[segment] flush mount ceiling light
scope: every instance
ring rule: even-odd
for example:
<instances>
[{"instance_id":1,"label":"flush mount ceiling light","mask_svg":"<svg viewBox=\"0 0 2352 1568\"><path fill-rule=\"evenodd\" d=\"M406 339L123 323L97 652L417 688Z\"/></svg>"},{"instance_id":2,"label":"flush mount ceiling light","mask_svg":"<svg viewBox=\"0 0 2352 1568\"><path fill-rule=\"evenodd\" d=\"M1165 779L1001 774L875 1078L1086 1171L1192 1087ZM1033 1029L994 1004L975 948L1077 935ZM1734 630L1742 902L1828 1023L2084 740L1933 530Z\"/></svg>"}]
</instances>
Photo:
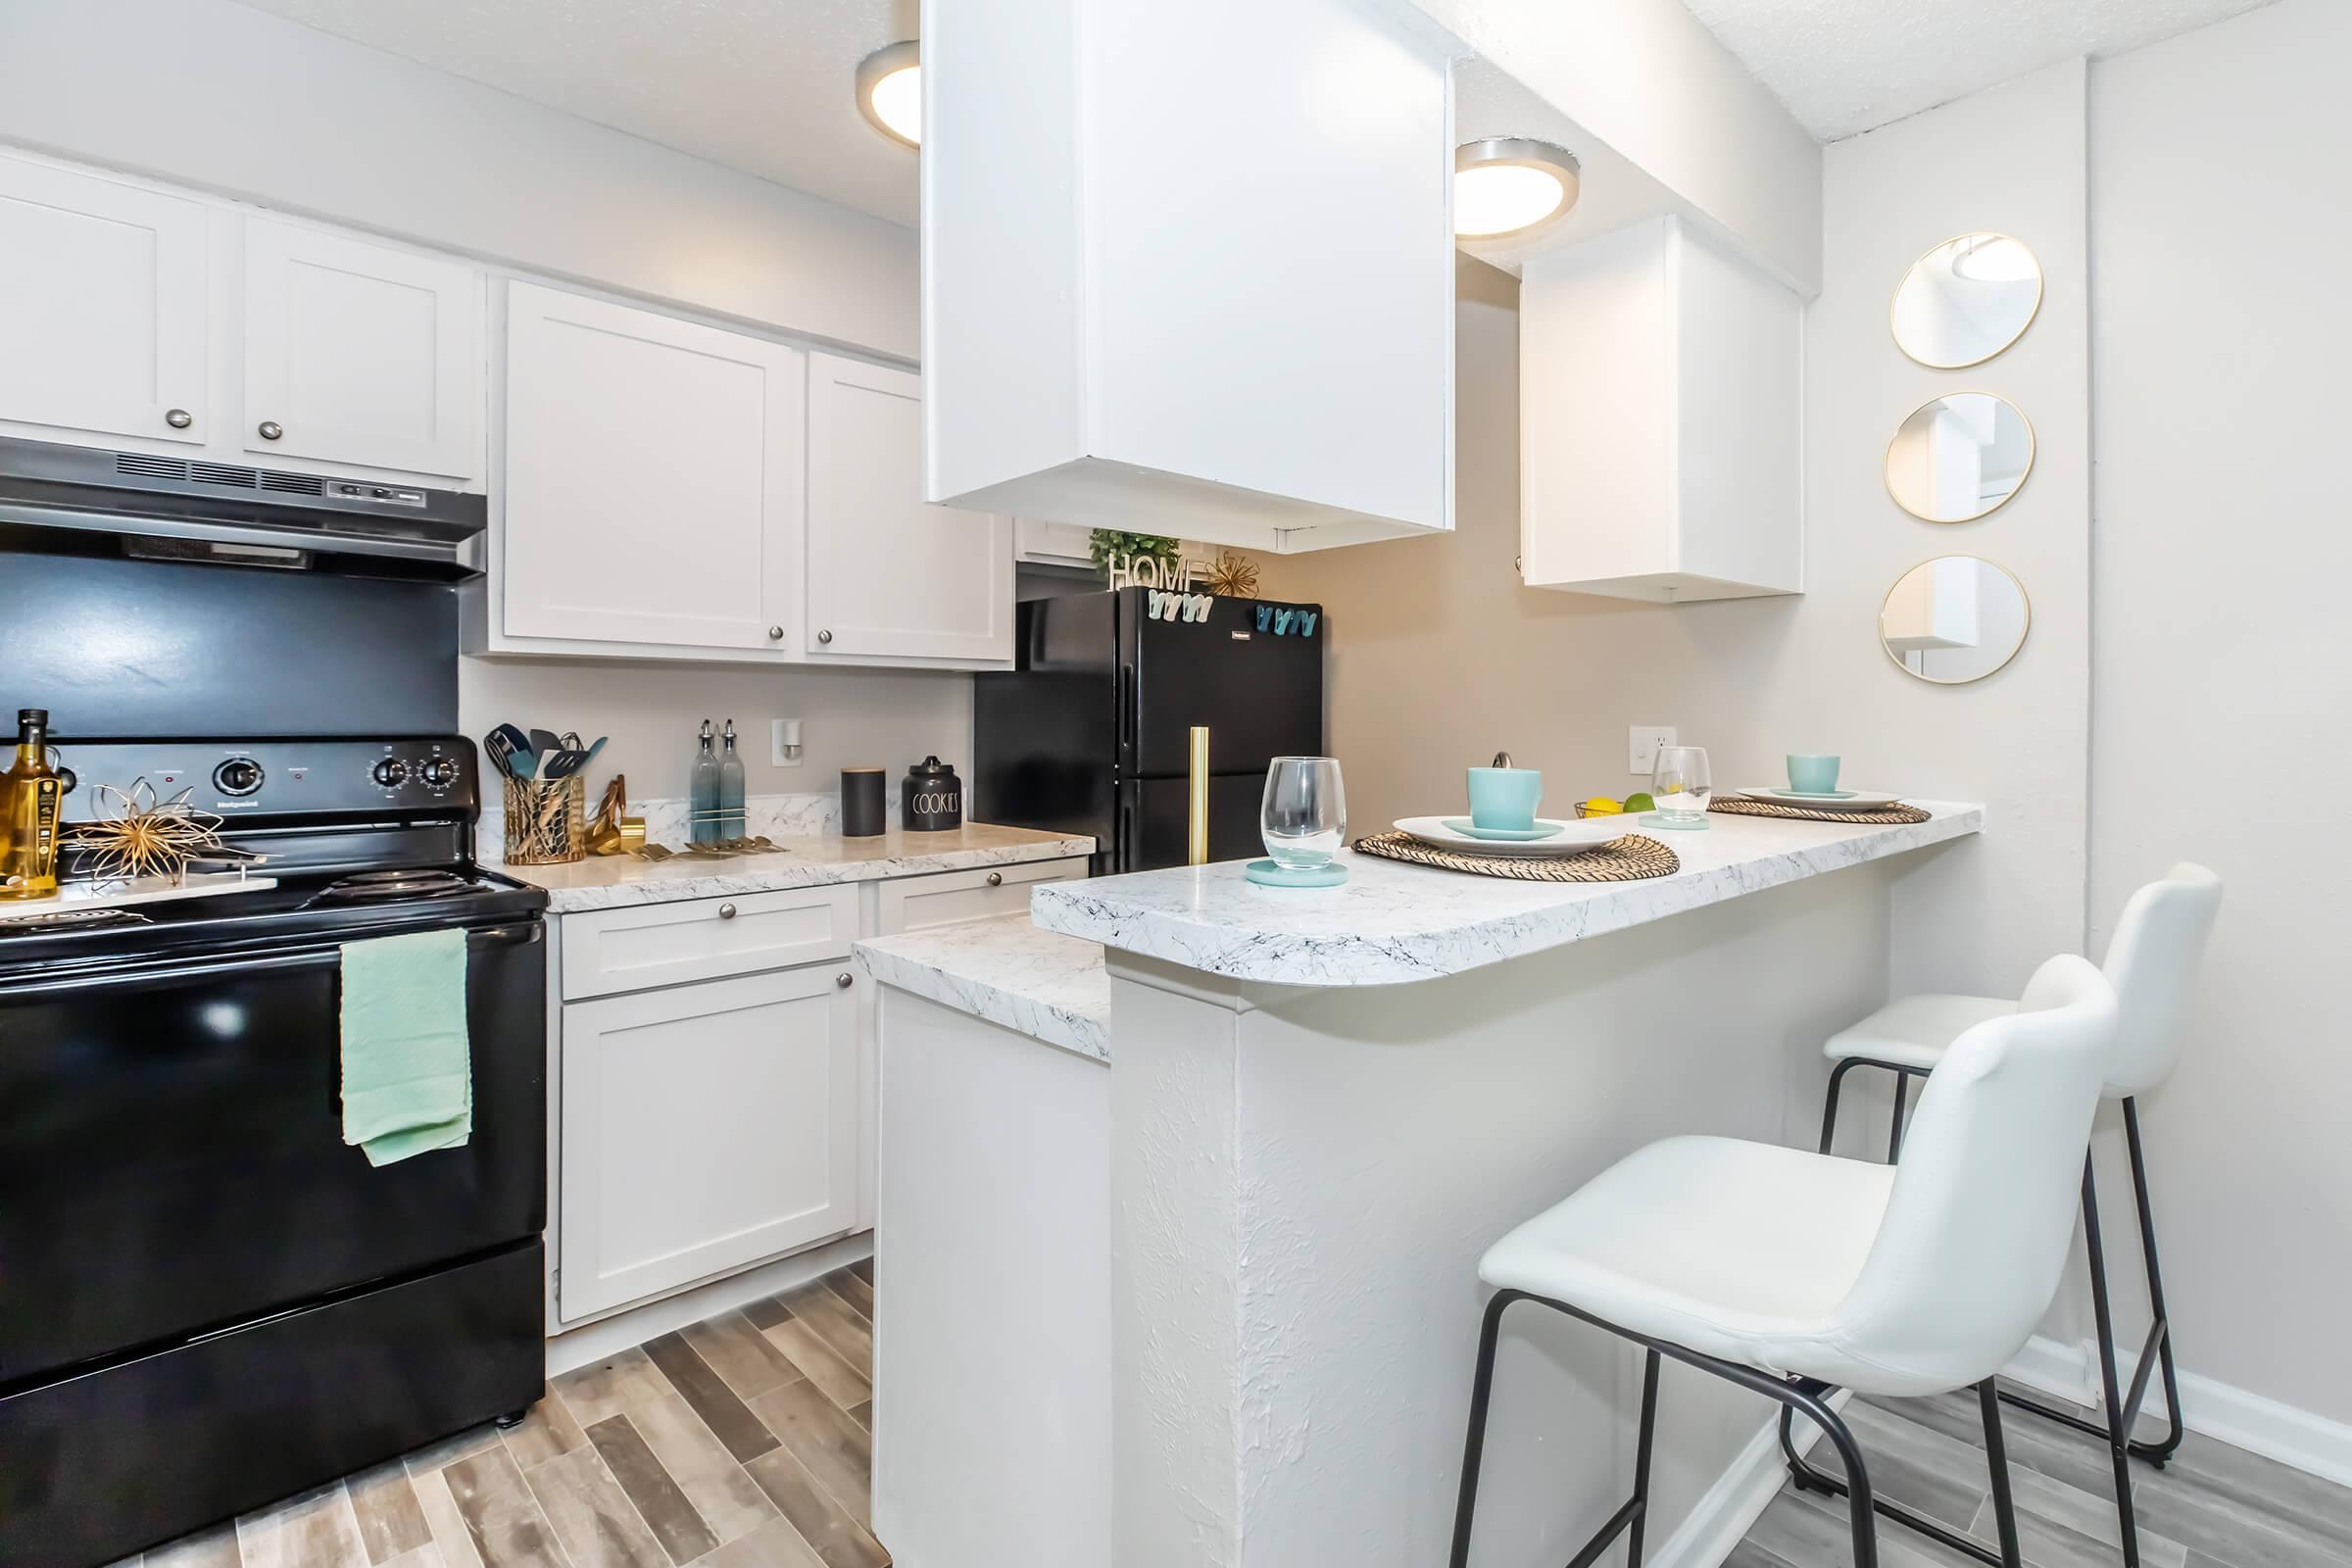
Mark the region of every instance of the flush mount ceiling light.
<instances>
[{"instance_id":1,"label":"flush mount ceiling light","mask_svg":"<svg viewBox=\"0 0 2352 1568\"><path fill-rule=\"evenodd\" d=\"M887 46L866 58L857 70L856 84L858 104L864 117L882 133L910 148L919 146L921 127L919 50L918 41L908 40Z\"/></svg>"},{"instance_id":2,"label":"flush mount ceiling light","mask_svg":"<svg viewBox=\"0 0 2352 1568\"><path fill-rule=\"evenodd\" d=\"M1579 163L1572 154L1553 144L1523 138L1485 138L1457 147L1453 195L1453 230L1459 238L1493 238L1527 230L1554 220L1575 206L1580 190Z\"/></svg>"}]
</instances>

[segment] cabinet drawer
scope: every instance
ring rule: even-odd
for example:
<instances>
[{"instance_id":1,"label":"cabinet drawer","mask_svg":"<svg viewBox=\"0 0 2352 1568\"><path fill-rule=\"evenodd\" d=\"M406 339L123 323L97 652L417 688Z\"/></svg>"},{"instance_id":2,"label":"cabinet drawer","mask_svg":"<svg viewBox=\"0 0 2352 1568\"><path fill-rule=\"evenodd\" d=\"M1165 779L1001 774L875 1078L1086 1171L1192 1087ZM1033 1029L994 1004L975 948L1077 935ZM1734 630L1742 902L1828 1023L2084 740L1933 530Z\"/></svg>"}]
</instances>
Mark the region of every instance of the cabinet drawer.
<instances>
[{"instance_id":1,"label":"cabinet drawer","mask_svg":"<svg viewBox=\"0 0 2352 1568\"><path fill-rule=\"evenodd\" d=\"M782 968L847 956L858 930L858 890L852 884L712 898L564 915L563 929L563 993L565 1001Z\"/></svg>"},{"instance_id":2,"label":"cabinet drawer","mask_svg":"<svg viewBox=\"0 0 2352 1568\"><path fill-rule=\"evenodd\" d=\"M1088 863L1083 857L893 880L880 884L879 930L884 936L914 929L1022 912L1028 908L1030 889L1039 883L1084 878Z\"/></svg>"}]
</instances>

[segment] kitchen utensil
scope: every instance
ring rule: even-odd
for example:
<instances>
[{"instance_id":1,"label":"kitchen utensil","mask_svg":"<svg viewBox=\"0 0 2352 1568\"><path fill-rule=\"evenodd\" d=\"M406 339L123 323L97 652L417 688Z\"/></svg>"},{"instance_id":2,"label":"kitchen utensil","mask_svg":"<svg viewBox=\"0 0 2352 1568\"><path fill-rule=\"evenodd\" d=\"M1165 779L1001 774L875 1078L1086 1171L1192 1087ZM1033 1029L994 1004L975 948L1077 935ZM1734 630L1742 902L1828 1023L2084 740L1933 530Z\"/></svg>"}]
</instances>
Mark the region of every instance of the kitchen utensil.
<instances>
[{"instance_id":1,"label":"kitchen utensil","mask_svg":"<svg viewBox=\"0 0 2352 1568\"><path fill-rule=\"evenodd\" d=\"M1285 757L1271 760L1261 801L1261 839L1274 862L1288 871L1327 866L1346 839L1346 808L1341 766L1334 758Z\"/></svg>"},{"instance_id":2,"label":"kitchen utensil","mask_svg":"<svg viewBox=\"0 0 2352 1568\"><path fill-rule=\"evenodd\" d=\"M1453 831L1476 839L1502 842L1527 842L1538 841L1555 836L1560 829L1554 826L1541 824L1524 829L1503 829L1480 827L1469 817L1450 817L1444 819L1445 825Z\"/></svg>"},{"instance_id":3,"label":"kitchen utensil","mask_svg":"<svg viewBox=\"0 0 2352 1568\"><path fill-rule=\"evenodd\" d=\"M531 749L544 759L564 748L564 739L554 732L534 727L527 733Z\"/></svg>"},{"instance_id":4,"label":"kitchen utensil","mask_svg":"<svg viewBox=\"0 0 2352 1568\"><path fill-rule=\"evenodd\" d=\"M1786 760L1789 788L1793 791L1819 796L1832 794L1837 791L1841 759L1834 755L1788 754Z\"/></svg>"},{"instance_id":5,"label":"kitchen utensil","mask_svg":"<svg viewBox=\"0 0 2352 1568\"><path fill-rule=\"evenodd\" d=\"M1443 817L1423 816L1400 819L1393 824L1396 830L1422 842L1442 849L1518 858L1574 855L1622 837L1633 830L1632 820L1622 815L1572 820L1537 819L1533 826L1556 830L1543 838L1532 840L1494 840L1457 831Z\"/></svg>"},{"instance_id":6,"label":"kitchen utensil","mask_svg":"<svg viewBox=\"0 0 2352 1568\"><path fill-rule=\"evenodd\" d=\"M1481 827L1510 831L1522 831L1532 827L1542 792L1542 773L1538 770L1512 767L1508 753L1497 753L1491 767L1466 769L1471 820Z\"/></svg>"},{"instance_id":7,"label":"kitchen utensil","mask_svg":"<svg viewBox=\"0 0 2352 1568\"><path fill-rule=\"evenodd\" d=\"M1819 794L1803 792L1780 787L1744 788L1734 793L1740 797L1774 804L1794 805L1834 805L1842 809L1875 809L1899 803L1900 797L1881 792L1841 790Z\"/></svg>"},{"instance_id":8,"label":"kitchen utensil","mask_svg":"<svg viewBox=\"0 0 2352 1568\"><path fill-rule=\"evenodd\" d=\"M515 755L529 751L528 738L513 724L501 723L483 738L484 750L501 772L510 777L517 776L512 764Z\"/></svg>"},{"instance_id":9,"label":"kitchen utensil","mask_svg":"<svg viewBox=\"0 0 2352 1568\"><path fill-rule=\"evenodd\" d=\"M588 761L590 754L583 750L560 749L545 760L538 772L544 780L554 781L567 778L580 771Z\"/></svg>"}]
</instances>

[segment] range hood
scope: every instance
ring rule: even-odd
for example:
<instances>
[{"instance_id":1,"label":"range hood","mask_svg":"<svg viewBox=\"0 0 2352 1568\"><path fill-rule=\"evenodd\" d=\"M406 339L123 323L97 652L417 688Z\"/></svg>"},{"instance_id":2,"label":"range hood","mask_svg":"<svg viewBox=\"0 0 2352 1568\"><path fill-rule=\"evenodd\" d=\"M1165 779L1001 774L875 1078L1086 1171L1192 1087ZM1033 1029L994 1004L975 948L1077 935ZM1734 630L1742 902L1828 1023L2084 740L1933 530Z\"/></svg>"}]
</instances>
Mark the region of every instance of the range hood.
<instances>
[{"instance_id":1,"label":"range hood","mask_svg":"<svg viewBox=\"0 0 2352 1568\"><path fill-rule=\"evenodd\" d=\"M142 557L318 570L391 571L400 575L454 580L478 574L479 541L488 521L484 497L392 482L261 468L147 453L0 438L0 544L21 548L84 550L112 535L122 553Z\"/></svg>"}]
</instances>

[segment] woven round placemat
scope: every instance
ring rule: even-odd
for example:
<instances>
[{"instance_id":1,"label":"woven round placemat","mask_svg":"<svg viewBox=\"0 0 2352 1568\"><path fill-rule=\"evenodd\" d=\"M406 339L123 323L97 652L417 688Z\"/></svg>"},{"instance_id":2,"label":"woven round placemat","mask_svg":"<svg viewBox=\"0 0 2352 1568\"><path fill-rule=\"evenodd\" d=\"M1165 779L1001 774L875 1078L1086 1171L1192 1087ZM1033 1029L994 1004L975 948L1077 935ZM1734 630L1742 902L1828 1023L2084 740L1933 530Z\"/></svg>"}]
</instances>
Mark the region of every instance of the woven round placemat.
<instances>
[{"instance_id":1,"label":"woven round placemat","mask_svg":"<svg viewBox=\"0 0 2352 1568\"><path fill-rule=\"evenodd\" d=\"M1863 810L1838 810L1821 808L1801 807L1744 799L1714 800L1707 808L1716 813L1808 820L1856 825L1907 825L1932 820L1932 813L1919 808L1899 803L1885 808Z\"/></svg>"},{"instance_id":2,"label":"woven round placemat","mask_svg":"<svg viewBox=\"0 0 2352 1568\"><path fill-rule=\"evenodd\" d=\"M1576 855L1549 858L1489 856L1443 849L1423 843L1398 830L1356 840L1353 847L1357 852L1401 861L1475 874L1521 880L1573 883L1624 882L1669 876L1681 870L1679 858L1669 847L1645 836L1631 834Z\"/></svg>"}]
</instances>

